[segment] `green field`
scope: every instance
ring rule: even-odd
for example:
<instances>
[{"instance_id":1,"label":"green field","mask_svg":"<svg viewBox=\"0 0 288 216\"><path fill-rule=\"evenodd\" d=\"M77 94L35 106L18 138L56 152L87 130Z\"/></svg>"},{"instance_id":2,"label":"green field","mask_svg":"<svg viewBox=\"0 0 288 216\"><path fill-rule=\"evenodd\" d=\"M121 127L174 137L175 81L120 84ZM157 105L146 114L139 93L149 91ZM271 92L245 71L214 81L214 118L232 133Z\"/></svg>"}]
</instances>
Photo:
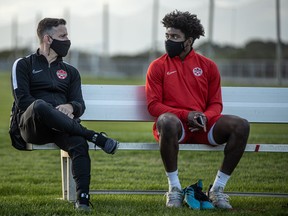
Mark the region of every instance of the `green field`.
<instances>
[{"instance_id":1,"label":"green field","mask_svg":"<svg viewBox=\"0 0 288 216\"><path fill-rule=\"evenodd\" d=\"M0 82L1 86L0 97L0 134L1 138L0 153L0 215L54 215L81 215L74 211L72 203L61 200L61 182L60 159L59 150L43 151L21 152L11 148L8 132L9 113L12 101L10 81L8 73L0 73ZM216 210L208 211L194 211L188 208L176 209L166 209L165 204L165 199L163 195L92 195L91 201L94 207L92 215L217 215L288 215L288 198L250 197L231 197L231 204L235 208L231 211ZM108 155L100 151L90 151L92 162L92 170L91 189L116 189L143 190L148 189L167 190L167 182L159 153L155 151L120 151L114 156ZM227 185L226 190L236 192L261 192L288 193L288 153L245 153L239 165L236 169ZM223 152L192 152L182 151L179 156L179 175L183 188L195 182L200 178L203 180L205 190L213 180L223 157ZM122 123L111 122L107 123L85 123L85 125L99 131L106 131L110 136L122 141L140 141L153 142L151 131L151 123ZM288 125L264 124L266 125L252 124L249 143L288 143ZM144 80L107 80L85 77L82 83L107 84L144 84Z\"/></svg>"}]
</instances>

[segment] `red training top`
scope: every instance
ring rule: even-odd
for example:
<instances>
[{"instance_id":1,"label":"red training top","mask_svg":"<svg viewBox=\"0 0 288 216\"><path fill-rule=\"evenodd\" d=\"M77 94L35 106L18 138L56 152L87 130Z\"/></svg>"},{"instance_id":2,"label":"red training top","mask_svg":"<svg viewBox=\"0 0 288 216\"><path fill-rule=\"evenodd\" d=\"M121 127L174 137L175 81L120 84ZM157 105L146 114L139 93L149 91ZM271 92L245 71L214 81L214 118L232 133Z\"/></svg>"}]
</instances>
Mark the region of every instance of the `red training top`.
<instances>
[{"instance_id":1,"label":"red training top","mask_svg":"<svg viewBox=\"0 0 288 216\"><path fill-rule=\"evenodd\" d=\"M185 58L183 62L178 56L171 58L166 54L153 61L148 68L146 80L146 93L148 110L151 115L157 117L162 114L168 112L176 114L184 123L187 123L188 113L191 111L202 111L206 116L208 121L213 117L219 115L222 111L223 106L222 102L220 74L216 65L213 61L199 54L192 50Z\"/></svg>"}]
</instances>

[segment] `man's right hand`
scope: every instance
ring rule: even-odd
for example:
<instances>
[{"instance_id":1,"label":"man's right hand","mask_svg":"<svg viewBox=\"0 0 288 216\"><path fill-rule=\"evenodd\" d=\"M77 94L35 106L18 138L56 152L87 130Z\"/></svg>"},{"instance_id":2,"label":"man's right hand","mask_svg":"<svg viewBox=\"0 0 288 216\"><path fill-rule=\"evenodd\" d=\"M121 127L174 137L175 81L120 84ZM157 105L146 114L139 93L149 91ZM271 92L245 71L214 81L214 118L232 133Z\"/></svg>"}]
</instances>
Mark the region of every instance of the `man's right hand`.
<instances>
[{"instance_id":1,"label":"man's right hand","mask_svg":"<svg viewBox=\"0 0 288 216\"><path fill-rule=\"evenodd\" d=\"M188 123L189 129L191 132L198 131L202 129L206 132L206 127L207 119L203 112L195 111L190 111L188 115Z\"/></svg>"},{"instance_id":2,"label":"man's right hand","mask_svg":"<svg viewBox=\"0 0 288 216\"><path fill-rule=\"evenodd\" d=\"M56 109L63 113L72 119L74 118L73 111L73 106L70 104L62 104L58 106L57 105Z\"/></svg>"}]
</instances>

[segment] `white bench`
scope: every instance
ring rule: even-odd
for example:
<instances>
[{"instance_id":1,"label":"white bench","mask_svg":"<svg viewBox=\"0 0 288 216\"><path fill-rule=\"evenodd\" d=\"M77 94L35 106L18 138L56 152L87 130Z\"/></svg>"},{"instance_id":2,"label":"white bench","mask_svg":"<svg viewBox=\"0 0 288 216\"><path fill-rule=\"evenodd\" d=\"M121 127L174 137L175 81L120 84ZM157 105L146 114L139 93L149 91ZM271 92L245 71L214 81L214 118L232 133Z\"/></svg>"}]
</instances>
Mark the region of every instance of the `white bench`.
<instances>
[{"instance_id":1,"label":"white bench","mask_svg":"<svg viewBox=\"0 0 288 216\"><path fill-rule=\"evenodd\" d=\"M86 108L85 114L80 118L84 121L107 121L140 122L149 122L153 121L153 117L149 115L146 105L145 87L132 85L83 85L82 87ZM251 123L288 123L288 88L252 87L222 87L223 104L224 104L223 114L232 114L237 115L246 119ZM71 201L74 201L76 197L76 189L71 170L71 161L66 151L61 151L62 187L63 199ZM248 144L245 151L254 152L288 152L288 144ZM120 143L119 150L159 150L158 144L154 143ZM180 150L216 151L223 150L224 146L213 147L201 144L186 144L180 146ZM36 145L28 144L27 149L32 150L40 149L44 150L49 149L59 149L55 144L51 143L43 145ZM95 149L94 144L89 143L90 149Z\"/></svg>"}]
</instances>

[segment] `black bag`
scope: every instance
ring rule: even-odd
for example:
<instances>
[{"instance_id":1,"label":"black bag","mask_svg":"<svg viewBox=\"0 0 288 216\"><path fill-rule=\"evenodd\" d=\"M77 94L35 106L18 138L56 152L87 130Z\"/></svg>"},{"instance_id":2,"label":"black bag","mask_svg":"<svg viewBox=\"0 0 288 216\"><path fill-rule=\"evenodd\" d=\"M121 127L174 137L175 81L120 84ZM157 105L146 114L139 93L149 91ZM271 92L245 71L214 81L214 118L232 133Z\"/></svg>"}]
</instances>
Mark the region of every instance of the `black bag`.
<instances>
[{"instance_id":1,"label":"black bag","mask_svg":"<svg viewBox=\"0 0 288 216\"><path fill-rule=\"evenodd\" d=\"M27 150L26 147L26 143L21 136L19 126L20 114L19 110L15 104L15 102L13 102L13 104L10 116L10 120L9 133L12 144L13 147L19 150Z\"/></svg>"}]
</instances>

